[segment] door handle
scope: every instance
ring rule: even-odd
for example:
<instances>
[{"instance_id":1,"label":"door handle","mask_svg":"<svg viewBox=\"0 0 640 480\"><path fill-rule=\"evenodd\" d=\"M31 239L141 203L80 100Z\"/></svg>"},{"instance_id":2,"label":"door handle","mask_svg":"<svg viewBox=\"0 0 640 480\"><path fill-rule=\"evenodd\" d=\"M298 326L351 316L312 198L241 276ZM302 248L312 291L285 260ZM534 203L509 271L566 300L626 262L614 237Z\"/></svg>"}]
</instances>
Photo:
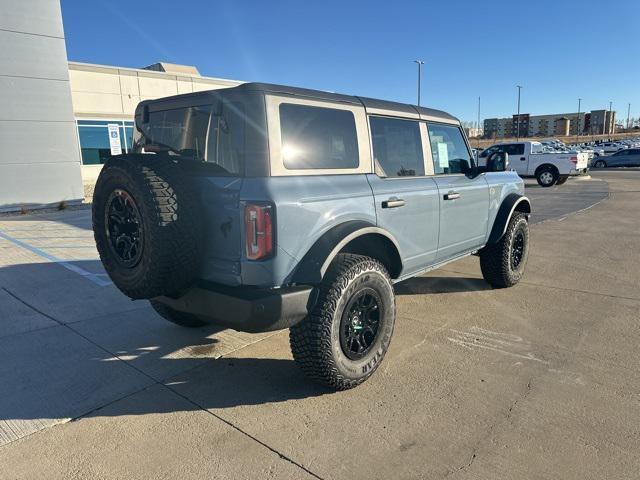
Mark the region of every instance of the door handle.
<instances>
[{"instance_id":1,"label":"door handle","mask_svg":"<svg viewBox=\"0 0 640 480\"><path fill-rule=\"evenodd\" d=\"M526 161L526 157L520 157L521 162L522 161Z\"/></svg>"},{"instance_id":2,"label":"door handle","mask_svg":"<svg viewBox=\"0 0 640 480\"><path fill-rule=\"evenodd\" d=\"M444 195L444 200L453 200L458 199L462 196L457 192L452 191Z\"/></svg>"},{"instance_id":3,"label":"door handle","mask_svg":"<svg viewBox=\"0 0 640 480\"><path fill-rule=\"evenodd\" d=\"M405 201L403 199L399 199L395 197L394 197L382 202L382 208L396 208L401 207L405 205Z\"/></svg>"}]
</instances>

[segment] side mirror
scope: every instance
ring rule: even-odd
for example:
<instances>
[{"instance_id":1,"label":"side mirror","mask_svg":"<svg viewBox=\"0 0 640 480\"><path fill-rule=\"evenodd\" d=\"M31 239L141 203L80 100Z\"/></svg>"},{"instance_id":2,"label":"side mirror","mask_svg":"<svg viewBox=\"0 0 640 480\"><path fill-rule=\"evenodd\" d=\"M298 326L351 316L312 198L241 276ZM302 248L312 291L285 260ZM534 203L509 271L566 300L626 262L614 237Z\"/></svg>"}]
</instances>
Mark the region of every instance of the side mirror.
<instances>
[{"instance_id":1,"label":"side mirror","mask_svg":"<svg viewBox=\"0 0 640 480\"><path fill-rule=\"evenodd\" d=\"M504 152L494 152L488 157L486 167L487 172L502 172L507 170L509 164L508 157L508 153Z\"/></svg>"}]
</instances>

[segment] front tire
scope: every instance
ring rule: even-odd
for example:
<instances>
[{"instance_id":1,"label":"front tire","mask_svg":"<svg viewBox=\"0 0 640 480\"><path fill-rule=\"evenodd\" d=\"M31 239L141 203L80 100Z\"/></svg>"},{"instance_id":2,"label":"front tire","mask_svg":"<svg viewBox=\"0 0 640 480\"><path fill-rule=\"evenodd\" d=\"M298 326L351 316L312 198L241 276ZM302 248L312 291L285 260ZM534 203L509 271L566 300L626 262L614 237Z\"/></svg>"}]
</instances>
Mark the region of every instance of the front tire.
<instances>
[{"instance_id":1,"label":"front tire","mask_svg":"<svg viewBox=\"0 0 640 480\"><path fill-rule=\"evenodd\" d=\"M506 231L502 238L496 244L485 246L480 252L480 265L484 279L495 288L506 288L517 284L522 278L524 274L529 252L529 228L527 218L523 213L515 212L510 221Z\"/></svg>"},{"instance_id":2,"label":"front tire","mask_svg":"<svg viewBox=\"0 0 640 480\"><path fill-rule=\"evenodd\" d=\"M536 179L538 183L541 187L550 187L556 184L558 180L559 176L558 171L553 167L549 166L540 168L536 174Z\"/></svg>"},{"instance_id":3,"label":"front tire","mask_svg":"<svg viewBox=\"0 0 640 480\"><path fill-rule=\"evenodd\" d=\"M346 390L361 384L371 376L382 361L391 341L395 319L395 296L389 274L381 263L369 257L351 254L339 254L329 268L319 288L318 298L310 315L297 325L290 329L290 343L293 356L307 376L337 390Z\"/></svg>"},{"instance_id":4,"label":"front tire","mask_svg":"<svg viewBox=\"0 0 640 480\"><path fill-rule=\"evenodd\" d=\"M597 160L594 165L595 168L606 168L606 162L603 160Z\"/></svg>"}]
</instances>

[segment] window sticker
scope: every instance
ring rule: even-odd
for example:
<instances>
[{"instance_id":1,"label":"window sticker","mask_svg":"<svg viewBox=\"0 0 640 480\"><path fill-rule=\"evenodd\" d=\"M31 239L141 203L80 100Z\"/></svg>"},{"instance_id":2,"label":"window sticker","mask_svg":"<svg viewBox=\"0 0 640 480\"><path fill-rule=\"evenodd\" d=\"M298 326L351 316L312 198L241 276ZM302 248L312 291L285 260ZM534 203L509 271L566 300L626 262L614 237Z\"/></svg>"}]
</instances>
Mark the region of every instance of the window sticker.
<instances>
[{"instance_id":1,"label":"window sticker","mask_svg":"<svg viewBox=\"0 0 640 480\"><path fill-rule=\"evenodd\" d=\"M437 144L438 156L438 162L440 167L444 169L449 167L448 148L447 144L445 143L439 143Z\"/></svg>"}]
</instances>

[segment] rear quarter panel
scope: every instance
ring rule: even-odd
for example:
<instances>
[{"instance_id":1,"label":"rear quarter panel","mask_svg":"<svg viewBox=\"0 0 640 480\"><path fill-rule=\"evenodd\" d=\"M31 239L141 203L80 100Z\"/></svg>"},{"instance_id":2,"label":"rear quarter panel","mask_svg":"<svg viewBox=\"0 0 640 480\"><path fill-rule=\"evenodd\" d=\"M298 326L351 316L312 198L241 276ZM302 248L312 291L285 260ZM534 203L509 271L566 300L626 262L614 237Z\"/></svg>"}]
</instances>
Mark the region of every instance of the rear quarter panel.
<instances>
[{"instance_id":1,"label":"rear quarter panel","mask_svg":"<svg viewBox=\"0 0 640 480\"><path fill-rule=\"evenodd\" d=\"M290 176L255 178L244 178L241 201L262 201L271 202L276 207L276 254L273 258L263 261L254 261L242 260L241 277L243 284L267 287L282 285L306 253L321 236L336 225L351 220L361 220L376 225L376 215L372 192L365 175L361 174L345 175Z\"/></svg>"}]
</instances>

